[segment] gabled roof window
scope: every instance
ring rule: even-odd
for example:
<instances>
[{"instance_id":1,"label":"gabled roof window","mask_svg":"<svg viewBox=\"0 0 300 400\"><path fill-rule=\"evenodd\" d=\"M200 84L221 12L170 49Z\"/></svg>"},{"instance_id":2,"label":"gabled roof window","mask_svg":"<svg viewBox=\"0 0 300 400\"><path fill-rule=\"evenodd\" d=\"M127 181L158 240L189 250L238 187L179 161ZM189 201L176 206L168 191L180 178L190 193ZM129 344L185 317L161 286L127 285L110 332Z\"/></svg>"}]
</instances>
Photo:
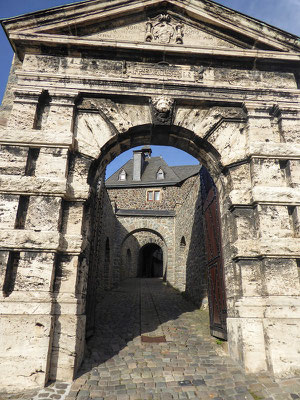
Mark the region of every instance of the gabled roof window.
<instances>
[{"instance_id":1,"label":"gabled roof window","mask_svg":"<svg viewBox=\"0 0 300 400\"><path fill-rule=\"evenodd\" d=\"M121 181L126 181L126 177L127 177L126 173L124 169L122 169L119 173L119 175L118 180Z\"/></svg>"},{"instance_id":2,"label":"gabled roof window","mask_svg":"<svg viewBox=\"0 0 300 400\"><path fill-rule=\"evenodd\" d=\"M157 173L156 179L159 180L163 180L165 178L165 174L163 170L160 168Z\"/></svg>"}]
</instances>

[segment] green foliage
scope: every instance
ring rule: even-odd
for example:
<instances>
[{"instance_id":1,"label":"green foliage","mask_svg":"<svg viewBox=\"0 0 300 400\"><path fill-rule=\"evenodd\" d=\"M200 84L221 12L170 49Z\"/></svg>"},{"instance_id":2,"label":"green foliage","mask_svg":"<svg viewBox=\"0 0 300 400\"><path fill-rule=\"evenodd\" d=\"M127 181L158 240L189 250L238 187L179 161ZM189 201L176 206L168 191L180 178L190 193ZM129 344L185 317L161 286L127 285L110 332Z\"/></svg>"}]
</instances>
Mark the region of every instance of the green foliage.
<instances>
[{"instance_id":1,"label":"green foliage","mask_svg":"<svg viewBox=\"0 0 300 400\"><path fill-rule=\"evenodd\" d=\"M217 346L218 345L222 345L224 342L224 340L217 338L216 341Z\"/></svg>"},{"instance_id":2,"label":"green foliage","mask_svg":"<svg viewBox=\"0 0 300 400\"><path fill-rule=\"evenodd\" d=\"M255 400L263 400L263 397L260 396L254 393L249 390L249 392L253 398Z\"/></svg>"}]
</instances>

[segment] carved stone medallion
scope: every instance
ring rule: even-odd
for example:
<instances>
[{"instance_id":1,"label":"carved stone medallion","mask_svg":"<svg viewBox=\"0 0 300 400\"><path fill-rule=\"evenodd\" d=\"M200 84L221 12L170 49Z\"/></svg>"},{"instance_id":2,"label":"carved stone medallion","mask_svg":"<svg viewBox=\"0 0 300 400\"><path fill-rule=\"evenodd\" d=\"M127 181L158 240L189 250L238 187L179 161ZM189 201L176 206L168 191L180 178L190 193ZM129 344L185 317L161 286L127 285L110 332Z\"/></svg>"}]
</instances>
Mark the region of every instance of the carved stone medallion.
<instances>
[{"instance_id":1,"label":"carved stone medallion","mask_svg":"<svg viewBox=\"0 0 300 400\"><path fill-rule=\"evenodd\" d=\"M154 107L156 110L157 111L161 113L165 113L171 110L171 106L173 105L173 99L170 98L165 96L160 96L152 98L152 103Z\"/></svg>"},{"instance_id":2,"label":"carved stone medallion","mask_svg":"<svg viewBox=\"0 0 300 400\"><path fill-rule=\"evenodd\" d=\"M154 41L160 43L166 44L171 43L183 44L183 25L177 21L173 21L169 14L160 14L159 16L153 19L149 19L146 23L146 32L145 41L150 42Z\"/></svg>"},{"instance_id":3,"label":"carved stone medallion","mask_svg":"<svg viewBox=\"0 0 300 400\"><path fill-rule=\"evenodd\" d=\"M152 119L154 124L157 125L170 125L172 122L173 111L174 101L173 99L163 95L161 96L153 97L151 100Z\"/></svg>"}]
</instances>

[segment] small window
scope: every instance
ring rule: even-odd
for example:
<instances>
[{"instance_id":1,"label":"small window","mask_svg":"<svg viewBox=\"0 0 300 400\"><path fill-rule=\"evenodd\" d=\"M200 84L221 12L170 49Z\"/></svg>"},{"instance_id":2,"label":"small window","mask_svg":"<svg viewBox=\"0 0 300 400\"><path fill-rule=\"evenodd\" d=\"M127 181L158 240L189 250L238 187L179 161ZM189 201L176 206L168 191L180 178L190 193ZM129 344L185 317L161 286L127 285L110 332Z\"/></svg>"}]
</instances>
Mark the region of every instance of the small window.
<instances>
[{"instance_id":1,"label":"small window","mask_svg":"<svg viewBox=\"0 0 300 400\"><path fill-rule=\"evenodd\" d=\"M184 235L181 239L180 244L180 246L183 250L184 249L186 245L186 241Z\"/></svg>"},{"instance_id":2,"label":"small window","mask_svg":"<svg viewBox=\"0 0 300 400\"><path fill-rule=\"evenodd\" d=\"M147 200L149 201L153 201L153 191L148 191L147 194Z\"/></svg>"},{"instance_id":3,"label":"small window","mask_svg":"<svg viewBox=\"0 0 300 400\"><path fill-rule=\"evenodd\" d=\"M160 168L157 173L157 180L163 180L165 176L164 175L164 171Z\"/></svg>"},{"instance_id":4,"label":"small window","mask_svg":"<svg viewBox=\"0 0 300 400\"><path fill-rule=\"evenodd\" d=\"M126 173L124 169L120 171L119 176L119 180L121 181L125 181L126 179Z\"/></svg>"},{"instance_id":5,"label":"small window","mask_svg":"<svg viewBox=\"0 0 300 400\"><path fill-rule=\"evenodd\" d=\"M147 191L147 201L160 201L160 192L159 190L156 190L152 191Z\"/></svg>"}]
</instances>

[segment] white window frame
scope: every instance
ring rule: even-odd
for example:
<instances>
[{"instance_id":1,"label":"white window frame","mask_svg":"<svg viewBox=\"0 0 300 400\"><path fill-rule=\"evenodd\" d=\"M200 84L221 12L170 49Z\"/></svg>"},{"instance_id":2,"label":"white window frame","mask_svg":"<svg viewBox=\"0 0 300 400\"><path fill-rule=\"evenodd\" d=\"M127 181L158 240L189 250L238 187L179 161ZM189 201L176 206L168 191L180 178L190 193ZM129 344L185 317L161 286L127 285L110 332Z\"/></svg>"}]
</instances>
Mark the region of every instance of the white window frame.
<instances>
[{"instance_id":1,"label":"white window frame","mask_svg":"<svg viewBox=\"0 0 300 400\"><path fill-rule=\"evenodd\" d=\"M147 190L146 197L147 202L156 202L161 201L161 190L157 190L153 189L154 190ZM155 195L158 194L158 199L155 199ZM152 199L151 199L148 197L152 196Z\"/></svg>"},{"instance_id":2,"label":"white window frame","mask_svg":"<svg viewBox=\"0 0 300 400\"><path fill-rule=\"evenodd\" d=\"M160 201L160 191L159 190L155 190L154 193L154 201ZM156 195L158 195L158 198L156 198Z\"/></svg>"},{"instance_id":3,"label":"white window frame","mask_svg":"<svg viewBox=\"0 0 300 400\"><path fill-rule=\"evenodd\" d=\"M163 170L162 169L161 167L157 172L156 177L157 180L161 180L165 179L165 174Z\"/></svg>"},{"instance_id":4,"label":"white window frame","mask_svg":"<svg viewBox=\"0 0 300 400\"><path fill-rule=\"evenodd\" d=\"M119 172L118 180L121 181L126 181L127 177L126 171L123 169Z\"/></svg>"}]
</instances>

